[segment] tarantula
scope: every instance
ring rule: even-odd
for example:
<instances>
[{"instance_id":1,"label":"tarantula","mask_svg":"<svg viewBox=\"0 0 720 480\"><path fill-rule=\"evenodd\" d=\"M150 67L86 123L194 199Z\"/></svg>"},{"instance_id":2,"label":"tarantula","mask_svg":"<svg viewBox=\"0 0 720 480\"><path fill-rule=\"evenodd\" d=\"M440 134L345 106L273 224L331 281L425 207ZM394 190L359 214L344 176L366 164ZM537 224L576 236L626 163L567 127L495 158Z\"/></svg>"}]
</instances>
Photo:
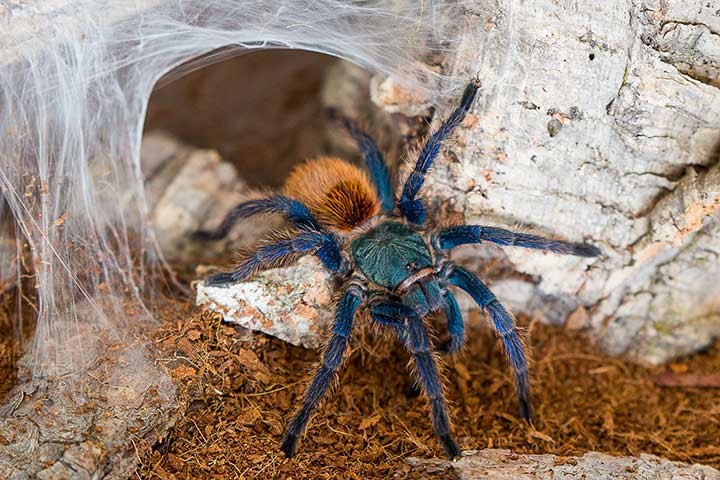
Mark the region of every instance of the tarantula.
<instances>
[{"instance_id":1,"label":"tarantula","mask_svg":"<svg viewBox=\"0 0 720 480\"><path fill-rule=\"evenodd\" d=\"M211 276L205 280L208 285L221 285L241 281L257 271L285 264L305 255L315 255L328 270L337 276L343 287L336 309L334 323L318 371L306 392L302 406L290 421L280 447L287 457L292 457L313 412L325 394L342 362L357 311L362 305L368 310L372 321L393 331L412 356L419 383L429 402L434 430L449 459L461 456L461 449L453 437L434 351L452 354L461 350L464 342L464 325L457 302L448 287L452 285L466 292L488 313L514 373L521 417L530 422L531 414L528 368L524 346L512 317L478 276L448 260L448 250L460 245L487 242L502 246L516 246L587 257L598 256L599 250L592 245L563 242L489 226L464 225L438 229L428 228L426 207L418 197L428 171L439 152L443 140L462 122L473 103L481 83L473 79L467 86L458 106L426 142L398 197L394 197L387 166L375 141L351 120L343 118L343 123L362 151L369 176L359 168L338 158L320 158L301 165L290 174L282 193L243 202L231 210L216 231L197 231L194 237L207 240L223 238L239 219L262 213L280 214L295 227L293 231L267 241L245 256L234 271ZM449 340L442 345L432 345L425 323L427 316L444 309Z\"/></svg>"}]
</instances>

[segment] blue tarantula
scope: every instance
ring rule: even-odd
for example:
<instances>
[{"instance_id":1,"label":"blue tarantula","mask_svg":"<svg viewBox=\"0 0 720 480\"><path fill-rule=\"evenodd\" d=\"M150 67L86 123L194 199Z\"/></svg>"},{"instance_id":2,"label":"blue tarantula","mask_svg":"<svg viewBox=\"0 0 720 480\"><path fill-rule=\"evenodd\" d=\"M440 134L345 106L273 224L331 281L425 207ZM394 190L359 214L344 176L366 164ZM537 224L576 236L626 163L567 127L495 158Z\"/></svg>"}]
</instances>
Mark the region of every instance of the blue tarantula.
<instances>
[{"instance_id":1,"label":"blue tarantula","mask_svg":"<svg viewBox=\"0 0 720 480\"><path fill-rule=\"evenodd\" d=\"M287 457L292 457L311 416L328 389L337 370L341 365L358 308L366 308L372 321L393 331L412 356L419 383L429 402L434 430L449 458L461 457L461 449L453 437L434 352L457 353L464 344L464 325L457 302L448 287L452 285L468 293L480 307L488 313L514 374L521 417L530 422L531 414L528 366L523 344L512 317L483 282L473 274L448 259L448 251L459 245L487 242L502 246L515 246L586 257L598 256L599 250L592 245L563 242L489 226L465 225L436 229L429 225L425 206L418 196L428 171L439 152L444 139L462 122L474 101L481 82L473 80L467 86L458 106L424 145L412 170L397 197L393 195L389 172L376 143L350 119L342 120L362 151L369 176L357 167L337 158L320 158L299 166L290 175L282 193L246 201L235 207L215 231L196 231L196 239L218 239L224 237L238 220L258 213L271 213L283 215L294 229L259 246L242 260L234 271L210 276L205 282L210 285L221 285L241 281L257 271L289 263L304 255L315 255L343 284L336 309L334 324L319 368L305 395L303 404L289 423L280 446ZM444 310L450 340L443 345L432 346L425 322L427 317L438 310Z\"/></svg>"}]
</instances>

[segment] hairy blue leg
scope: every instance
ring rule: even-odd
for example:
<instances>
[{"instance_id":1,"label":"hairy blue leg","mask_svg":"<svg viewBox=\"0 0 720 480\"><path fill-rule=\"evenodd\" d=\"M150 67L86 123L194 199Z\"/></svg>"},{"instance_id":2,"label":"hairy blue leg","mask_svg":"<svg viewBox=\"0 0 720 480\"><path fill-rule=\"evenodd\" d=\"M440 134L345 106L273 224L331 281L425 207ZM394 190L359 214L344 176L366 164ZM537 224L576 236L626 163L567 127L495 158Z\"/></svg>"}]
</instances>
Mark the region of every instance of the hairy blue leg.
<instances>
[{"instance_id":1,"label":"hairy blue leg","mask_svg":"<svg viewBox=\"0 0 720 480\"><path fill-rule=\"evenodd\" d=\"M386 302L371 307L371 315L373 319L387 325L397 325L406 321L406 336L401 338L415 361L418 376L431 406L431 416L434 429L448 457L452 459L462 455L461 449L453 437L447 412L447 407L443 395L442 388L431 346L423 321L412 308L398 302Z\"/></svg>"},{"instance_id":2,"label":"hairy blue leg","mask_svg":"<svg viewBox=\"0 0 720 480\"><path fill-rule=\"evenodd\" d=\"M551 251L556 253L590 257L598 256L601 252L598 248L590 244L566 242L548 239L531 234L517 233L504 229L495 227L468 225L446 228L438 234L440 249L445 250L464 244L488 242L503 246L517 246L527 248Z\"/></svg>"},{"instance_id":3,"label":"hairy blue leg","mask_svg":"<svg viewBox=\"0 0 720 480\"><path fill-rule=\"evenodd\" d=\"M314 254L319 258L325 267L332 272L336 272L341 268L342 258L339 247L331 235L317 232L303 232L292 237L275 243L260 246L251 254L243 260L235 270L210 276L206 280L206 285L219 285L233 283L243 280L256 271L282 265L300 256Z\"/></svg>"},{"instance_id":4,"label":"hairy blue leg","mask_svg":"<svg viewBox=\"0 0 720 480\"><path fill-rule=\"evenodd\" d=\"M322 363L313 381L306 392L302 407L294 416L288 425L281 444L281 449L285 454L289 458L295 455L299 438L304 431L314 410L322 399L331 383L335 373L341 363L350 335L355 313L365 297L364 292L356 285L351 285L347 289L338 303L331 337L324 352Z\"/></svg>"},{"instance_id":5,"label":"hairy blue leg","mask_svg":"<svg viewBox=\"0 0 720 480\"><path fill-rule=\"evenodd\" d=\"M440 354L450 354L455 353L461 350L465 340L464 331L464 322L458 305L454 296L451 292L447 291L443 295L444 309L446 314L448 331L450 338L436 346L436 351ZM411 398L417 397L421 392L421 388L416 381L412 381L408 386L406 390L406 395Z\"/></svg>"},{"instance_id":6,"label":"hairy blue leg","mask_svg":"<svg viewBox=\"0 0 720 480\"><path fill-rule=\"evenodd\" d=\"M383 156L374 140L365 132L361 129L357 123L346 117L341 117L344 126L356 142L364 157L365 163L376 189L381 202L381 208L385 211L389 211L393 209L394 205L389 172ZM332 111L332 115L337 116L336 112Z\"/></svg>"},{"instance_id":7,"label":"hairy blue leg","mask_svg":"<svg viewBox=\"0 0 720 480\"><path fill-rule=\"evenodd\" d=\"M262 213L270 213L281 214L290 222L301 229L317 231L324 231L318 222L303 204L286 196L277 195L269 197L250 200L239 204L228 212L220 225L214 230L199 230L192 233L193 238L199 240L218 240L223 238L227 235L238 220Z\"/></svg>"},{"instance_id":8,"label":"hairy blue leg","mask_svg":"<svg viewBox=\"0 0 720 480\"><path fill-rule=\"evenodd\" d=\"M443 297L445 305L445 311L447 319L448 332L451 338L444 347L437 349L442 353L454 353L461 350L465 340L464 331L464 324L460 309L454 296L451 292L446 291Z\"/></svg>"},{"instance_id":9,"label":"hairy blue leg","mask_svg":"<svg viewBox=\"0 0 720 480\"><path fill-rule=\"evenodd\" d=\"M523 344L515 326L513 318L499 302L495 296L480 279L465 269L455 266L448 278L450 283L457 286L468 293L480 307L489 313L495 330L503 342L508 359L515 376L517 392L520 406L520 415L527 421L531 421L530 391L528 375L528 366Z\"/></svg>"},{"instance_id":10,"label":"hairy blue leg","mask_svg":"<svg viewBox=\"0 0 720 480\"><path fill-rule=\"evenodd\" d=\"M376 311L372 309L376 307L370 307L370 314L372 319L379 324L391 327L395 332L398 338L404 345L407 339L407 328L404 321L404 317L398 315L392 311L386 309L388 302L374 304L380 309ZM393 301L390 305L394 305Z\"/></svg>"},{"instance_id":11,"label":"hairy blue leg","mask_svg":"<svg viewBox=\"0 0 720 480\"><path fill-rule=\"evenodd\" d=\"M432 134L423 147L420 153L414 169L408 177L405 183L399 203L399 207L402 214L409 222L416 224L424 224L426 217L425 209L421 201L415 198L424 183L426 173L439 153L442 142L463 121L473 102L481 83L477 80L472 80L465 89L459 105L445 121L436 132Z\"/></svg>"}]
</instances>

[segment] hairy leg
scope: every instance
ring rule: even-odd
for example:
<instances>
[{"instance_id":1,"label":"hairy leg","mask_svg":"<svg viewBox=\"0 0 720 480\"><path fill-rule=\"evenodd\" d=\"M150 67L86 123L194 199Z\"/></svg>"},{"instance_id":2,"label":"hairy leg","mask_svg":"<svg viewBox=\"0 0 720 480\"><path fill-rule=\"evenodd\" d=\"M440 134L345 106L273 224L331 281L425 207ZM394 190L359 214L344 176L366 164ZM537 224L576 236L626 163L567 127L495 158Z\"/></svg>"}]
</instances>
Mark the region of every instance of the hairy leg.
<instances>
[{"instance_id":1,"label":"hairy leg","mask_svg":"<svg viewBox=\"0 0 720 480\"><path fill-rule=\"evenodd\" d=\"M465 339L464 330L464 322L461 314L460 309L454 296L451 292L446 291L443 296L447 321L448 332L450 336L449 340L438 347L438 352L449 354L455 353L461 350L464 344Z\"/></svg>"},{"instance_id":2,"label":"hairy leg","mask_svg":"<svg viewBox=\"0 0 720 480\"><path fill-rule=\"evenodd\" d=\"M414 359L418 376L431 406L431 416L434 429L447 455L451 459L462 456L462 452L452 434L441 383L428 336L423 321L412 308L398 302L379 303L371 308L372 318L382 324L394 326L401 325L406 325L406 334L403 339L405 346Z\"/></svg>"},{"instance_id":3,"label":"hairy leg","mask_svg":"<svg viewBox=\"0 0 720 480\"><path fill-rule=\"evenodd\" d=\"M513 232L505 229L495 227L468 225L446 228L437 234L436 247L442 250L447 250L460 245L488 242L503 246L517 246L526 248L551 251L556 253L588 257L598 256L601 252L597 247L584 243L575 243L553 240L530 234Z\"/></svg>"},{"instance_id":4,"label":"hairy leg","mask_svg":"<svg viewBox=\"0 0 720 480\"><path fill-rule=\"evenodd\" d=\"M295 455L299 438L305 430L313 412L325 394L332 381L335 373L341 363L348 342L355 313L366 294L356 285L352 285L347 288L340 301L337 308L332 334L324 353L322 363L313 381L307 390L302 406L293 417L286 430L281 445L281 449L285 454L289 458Z\"/></svg>"},{"instance_id":5,"label":"hairy leg","mask_svg":"<svg viewBox=\"0 0 720 480\"><path fill-rule=\"evenodd\" d=\"M399 207L402 214L409 222L416 224L424 224L426 219L425 207L416 197L424 183L426 174L439 152L443 141L457 126L461 124L469 110L475 98L477 91L480 87L480 81L472 80L465 89L459 105L445 121L436 132L431 135L423 147L413 170L406 180L399 203Z\"/></svg>"},{"instance_id":6,"label":"hairy leg","mask_svg":"<svg viewBox=\"0 0 720 480\"><path fill-rule=\"evenodd\" d=\"M480 279L468 271L460 267L454 266L447 280L467 292L481 308L487 311L491 318L495 331L502 340L509 363L515 375L517 393L520 406L520 415L527 421L531 421L530 389L528 375L528 366L523 344L512 317L500 303L495 296Z\"/></svg>"},{"instance_id":7,"label":"hairy leg","mask_svg":"<svg viewBox=\"0 0 720 480\"><path fill-rule=\"evenodd\" d=\"M302 229L322 232L323 228L302 203L282 195L276 195L268 197L255 199L240 203L228 212L220 225L214 230L197 230L191 236L197 240L218 240L226 237L234 225L240 220L257 214L266 213L281 214L290 222Z\"/></svg>"},{"instance_id":8,"label":"hairy leg","mask_svg":"<svg viewBox=\"0 0 720 480\"><path fill-rule=\"evenodd\" d=\"M239 282L259 270L280 266L301 256L315 254L331 272L337 272L342 266L342 257L339 248L333 237L326 233L310 232L303 232L272 244L261 245L250 255L240 262L239 266L233 271L210 276L206 280L206 285L221 285Z\"/></svg>"},{"instance_id":9,"label":"hairy leg","mask_svg":"<svg viewBox=\"0 0 720 480\"><path fill-rule=\"evenodd\" d=\"M364 131L357 123L347 117L341 116L334 110L330 110L330 115L334 118L339 118L342 122L346 129L356 142L363 155L366 166L368 170L381 202L381 208L385 211L390 211L394 208L393 193L388 168L378 146L371 136Z\"/></svg>"}]
</instances>

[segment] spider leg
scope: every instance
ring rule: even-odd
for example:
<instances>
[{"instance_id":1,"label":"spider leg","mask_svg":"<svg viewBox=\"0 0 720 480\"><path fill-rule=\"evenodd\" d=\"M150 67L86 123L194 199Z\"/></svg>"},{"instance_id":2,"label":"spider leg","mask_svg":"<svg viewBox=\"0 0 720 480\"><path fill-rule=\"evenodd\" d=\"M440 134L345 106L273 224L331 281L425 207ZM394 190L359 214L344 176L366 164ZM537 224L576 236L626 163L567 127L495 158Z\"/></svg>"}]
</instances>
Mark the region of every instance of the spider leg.
<instances>
[{"instance_id":1,"label":"spider leg","mask_svg":"<svg viewBox=\"0 0 720 480\"><path fill-rule=\"evenodd\" d=\"M508 360L514 372L518 397L520 406L520 415L529 422L531 418L530 393L528 374L528 366L523 344L515 325L512 317L482 281L470 272L460 267L453 266L447 281L468 293L480 307L489 313L495 330L502 340Z\"/></svg>"},{"instance_id":2,"label":"spider leg","mask_svg":"<svg viewBox=\"0 0 720 480\"><path fill-rule=\"evenodd\" d=\"M307 426L311 415L325 394L333 379L334 374L342 362L343 356L348 342L355 313L365 297L363 290L358 285L350 285L344 293L337 307L332 334L324 353L322 363L313 381L306 392L303 404L291 420L283 437L281 449L288 458L295 455L299 438Z\"/></svg>"},{"instance_id":3,"label":"spider leg","mask_svg":"<svg viewBox=\"0 0 720 480\"><path fill-rule=\"evenodd\" d=\"M207 285L220 285L239 282L259 270L283 265L300 256L315 254L321 261L325 267L332 272L337 272L342 266L343 261L339 246L330 234L317 232L302 232L294 236L269 244L259 246L252 254L244 259L235 270L210 276L206 280Z\"/></svg>"},{"instance_id":4,"label":"spider leg","mask_svg":"<svg viewBox=\"0 0 720 480\"><path fill-rule=\"evenodd\" d=\"M366 167L370 173L373 183L377 190L381 203L382 210L387 211L392 210L394 206L392 191L389 172L386 164L378 146L371 136L364 131L356 122L344 116L339 117L347 131L353 138L357 144L363 155ZM337 118L338 114L333 110L330 115Z\"/></svg>"},{"instance_id":5,"label":"spider leg","mask_svg":"<svg viewBox=\"0 0 720 480\"><path fill-rule=\"evenodd\" d=\"M446 291L443 295L447 320L448 333L451 335L448 340L436 345L435 351L442 355L447 355L455 353L461 350L465 340L464 333L464 322L458 304L452 292ZM408 385L406 389L406 396L410 398L416 398L421 392L421 386L413 379Z\"/></svg>"},{"instance_id":6,"label":"spider leg","mask_svg":"<svg viewBox=\"0 0 720 480\"><path fill-rule=\"evenodd\" d=\"M407 349L414 358L418 375L431 406L431 416L434 429L447 455L451 459L462 456L461 449L452 436L446 405L442 390L442 386L428 336L423 321L412 308L398 302L388 302L375 305L370 310L372 318L379 323L396 327L406 323L404 338L401 337Z\"/></svg>"},{"instance_id":7,"label":"spider leg","mask_svg":"<svg viewBox=\"0 0 720 480\"><path fill-rule=\"evenodd\" d=\"M262 213L274 213L283 215L289 221L299 228L321 232L323 229L307 208L301 203L288 197L280 195L275 195L268 197L250 200L240 203L227 213L220 225L214 230L198 230L192 233L192 237L197 240L218 240L226 237L234 225L241 219Z\"/></svg>"},{"instance_id":8,"label":"spider leg","mask_svg":"<svg viewBox=\"0 0 720 480\"><path fill-rule=\"evenodd\" d=\"M426 217L425 208L420 200L415 199L424 182L426 173L439 153L442 142L457 126L461 124L469 110L475 98L477 91L480 87L480 81L472 80L465 89L459 105L445 121L436 132L432 134L423 147L413 170L406 180L398 206L403 216L410 222L416 224L424 224Z\"/></svg>"},{"instance_id":9,"label":"spider leg","mask_svg":"<svg viewBox=\"0 0 720 480\"><path fill-rule=\"evenodd\" d=\"M464 344L465 339L464 332L464 322L461 314L460 309L454 296L450 291L446 291L443 296L447 321L448 332L451 338L446 342L438 346L438 352L449 354L455 353L461 350Z\"/></svg>"},{"instance_id":10,"label":"spider leg","mask_svg":"<svg viewBox=\"0 0 720 480\"><path fill-rule=\"evenodd\" d=\"M548 239L531 234L517 233L501 228L484 226L468 225L449 227L439 232L437 244L441 250L447 250L463 244L481 243L484 241L493 243L502 246L517 246L526 248L551 251L556 253L588 257L598 256L601 252L598 248L590 244L566 242Z\"/></svg>"}]
</instances>

